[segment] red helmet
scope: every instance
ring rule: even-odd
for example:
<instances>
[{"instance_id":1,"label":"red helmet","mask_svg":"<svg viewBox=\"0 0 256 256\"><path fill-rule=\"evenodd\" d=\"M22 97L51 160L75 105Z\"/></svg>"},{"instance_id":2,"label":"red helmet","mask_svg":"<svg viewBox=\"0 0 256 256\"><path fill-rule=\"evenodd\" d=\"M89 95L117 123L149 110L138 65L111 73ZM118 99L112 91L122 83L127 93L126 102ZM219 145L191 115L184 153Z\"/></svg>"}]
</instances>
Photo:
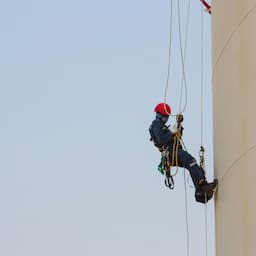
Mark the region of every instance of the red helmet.
<instances>
[{"instance_id":1,"label":"red helmet","mask_svg":"<svg viewBox=\"0 0 256 256\"><path fill-rule=\"evenodd\" d=\"M160 103L155 107L154 111L159 113L163 115L168 115L168 117L171 113L171 109L170 106L166 103Z\"/></svg>"}]
</instances>

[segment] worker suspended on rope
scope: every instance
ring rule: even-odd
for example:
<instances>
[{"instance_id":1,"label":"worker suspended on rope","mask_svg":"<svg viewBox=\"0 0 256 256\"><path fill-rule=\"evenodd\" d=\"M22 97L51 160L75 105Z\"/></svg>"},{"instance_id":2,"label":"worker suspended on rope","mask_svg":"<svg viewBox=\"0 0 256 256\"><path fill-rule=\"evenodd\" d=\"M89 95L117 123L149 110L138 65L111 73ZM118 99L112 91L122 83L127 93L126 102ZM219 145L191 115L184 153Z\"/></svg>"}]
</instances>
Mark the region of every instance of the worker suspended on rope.
<instances>
[{"instance_id":1,"label":"worker suspended on rope","mask_svg":"<svg viewBox=\"0 0 256 256\"><path fill-rule=\"evenodd\" d=\"M169 105L165 103L159 103L155 108L156 116L151 125L149 129L151 139L156 147L162 152L167 152L167 167L172 165L173 166L185 167L189 172L193 182L196 190L195 197L198 202L204 203L211 199L213 195L214 190L217 184L217 179L210 183L207 182L205 177L204 170L198 165L196 160L188 152L184 150L180 142L182 134L183 128L181 124L183 120L182 114L177 115L176 119L179 126L175 127L169 128L166 124L171 113L171 109ZM167 178L166 184L171 188L173 188L173 180L168 178L171 177L170 170L166 169L168 170L165 170Z\"/></svg>"}]
</instances>

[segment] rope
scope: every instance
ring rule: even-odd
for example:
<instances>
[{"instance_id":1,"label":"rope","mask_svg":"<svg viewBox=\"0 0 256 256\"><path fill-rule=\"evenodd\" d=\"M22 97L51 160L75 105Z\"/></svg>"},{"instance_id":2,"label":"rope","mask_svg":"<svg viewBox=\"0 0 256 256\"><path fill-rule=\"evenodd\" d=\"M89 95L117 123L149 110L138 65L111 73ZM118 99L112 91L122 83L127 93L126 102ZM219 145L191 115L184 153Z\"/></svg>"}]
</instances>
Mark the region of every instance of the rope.
<instances>
[{"instance_id":1,"label":"rope","mask_svg":"<svg viewBox=\"0 0 256 256\"><path fill-rule=\"evenodd\" d=\"M185 111L187 104L187 83L185 71L185 56L187 44L188 32L189 23L190 5L190 0L189 0L188 5L187 15L186 24L185 40L184 47L184 53L183 55L181 29L181 25L180 8L180 4L179 0L178 1L178 17L179 37L179 43L181 59L182 67L182 76L181 89L181 93L179 107L179 113L183 113ZM170 17L169 44L168 65L167 75L164 93L164 103L166 103L168 89L169 87L169 82L171 73L171 69L172 49L172 33L173 13L173 4L172 0L171 1L170 13ZM183 108L181 109L182 94L183 88L183 83L184 81L185 93L185 102ZM174 113L172 116L176 116ZM168 112L166 109L165 110Z\"/></svg>"},{"instance_id":2,"label":"rope","mask_svg":"<svg viewBox=\"0 0 256 256\"><path fill-rule=\"evenodd\" d=\"M179 39L180 52L182 67L182 73L185 89L185 103L183 109L179 112L182 113L185 111L187 104L187 83L185 71L185 55L183 53L182 44L181 27L181 23L180 6L180 0L178 0L178 17ZM188 32L188 30L186 30L186 33L189 33ZM187 19L189 18L189 15L188 14ZM185 38L187 38L187 34L186 35ZM186 46L186 42L185 40L185 44ZM189 12L187 13L189 14ZM190 8L190 5L189 6ZM188 24L188 21L187 22Z\"/></svg>"},{"instance_id":3,"label":"rope","mask_svg":"<svg viewBox=\"0 0 256 256\"><path fill-rule=\"evenodd\" d=\"M223 182L226 177L230 172L235 165L250 152L256 148L256 144L255 144L249 148L236 159L234 160L228 169L224 172L223 176L219 179L219 183L218 187L220 187L221 183Z\"/></svg>"},{"instance_id":4,"label":"rope","mask_svg":"<svg viewBox=\"0 0 256 256\"><path fill-rule=\"evenodd\" d=\"M188 217L188 209L187 204L188 206L187 193L186 180L186 176L185 169L184 167L184 181L185 197L185 204L186 220L186 225L187 241L187 256L189 256L189 250L190 246L189 241L189 232Z\"/></svg>"},{"instance_id":5,"label":"rope","mask_svg":"<svg viewBox=\"0 0 256 256\"><path fill-rule=\"evenodd\" d=\"M168 61L168 65L167 76L165 88L164 97L164 103L166 103L167 94L169 83L170 74L171 66L172 48L172 29L173 13L173 4L172 0L171 0L170 13L170 22L169 39L169 48Z\"/></svg>"},{"instance_id":6,"label":"rope","mask_svg":"<svg viewBox=\"0 0 256 256\"><path fill-rule=\"evenodd\" d=\"M180 132L179 132L175 135L172 151L172 158L171 162L170 167L174 166L175 163L176 167L176 172L173 174L171 174L171 170L170 169L170 174L171 176L175 176L177 174L178 170L178 151L180 143L183 146L184 143L181 136ZM187 256L189 256L190 247L189 240L189 226L188 221L189 223L188 216L188 209L187 204L188 206L187 199L187 191L186 182L186 178L185 167L184 170L184 180L185 198L185 203L186 221L186 227L187 241L186 239L187 247Z\"/></svg>"},{"instance_id":7,"label":"rope","mask_svg":"<svg viewBox=\"0 0 256 256\"><path fill-rule=\"evenodd\" d=\"M209 255L208 254L208 216L207 207L207 203L205 203L205 256ZM205 202L207 202L207 196L205 192Z\"/></svg>"},{"instance_id":8,"label":"rope","mask_svg":"<svg viewBox=\"0 0 256 256\"><path fill-rule=\"evenodd\" d=\"M184 66L185 64L186 58L187 42L189 26L190 10L190 0L188 0L187 14L186 23L185 41L184 46ZM180 97L179 106L179 113L181 113L182 94L183 91L184 81L183 75L182 74L181 83ZM185 105L187 105L187 87L186 90L186 98L185 96L186 101Z\"/></svg>"},{"instance_id":9,"label":"rope","mask_svg":"<svg viewBox=\"0 0 256 256\"><path fill-rule=\"evenodd\" d=\"M180 53L182 68L182 73L180 93L179 109L179 113L183 113L187 106L187 82L185 70L186 53L187 45L187 41L189 24L190 4L190 0L188 0L188 4L186 24L185 38L184 47L184 51L182 44L181 22L181 18L180 1L178 0L178 21L179 43ZM166 101L171 71L172 43L172 31L173 9L172 0L171 1L170 26L169 54L167 76L164 94L164 104ZM201 146L203 143L203 11L201 11ZM187 150L183 141L179 133L174 137L174 142L172 151L172 155L171 166L175 163L177 167L175 174L171 174L171 169L170 172L170 176L175 176L178 171L178 148L180 143L183 144L184 149ZM189 235L188 212L187 192L186 179L186 174L184 168L184 178L185 200L186 223L187 243L187 256L189 256L189 247L190 249L189 240ZM207 256L207 206L205 206L205 218L206 256ZM182 98L183 86L185 89L185 103L182 109Z\"/></svg>"},{"instance_id":10,"label":"rope","mask_svg":"<svg viewBox=\"0 0 256 256\"><path fill-rule=\"evenodd\" d=\"M188 214L188 208L187 193L187 189L186 178L185 167L184 170L184 180L185 198L185 204L186 222L186 226L187 244L187 256L189 256L189 250L190 246L189 241L190 234L189 233L189 226L188 221L189 223ZM208 254L208 217L207 200L207 196L205 192L205 205L204 207L205 211L204 213L205 217L205 221L204 225L205 229L205 256L209 255ZM176 140L175 143L178 141L177 145L181 144L183 148L187 151L187 149L184 142L182 138L177 135L175 136ZM177 163L177 154L178 150L175 145L173 148L172 155L172 163L174 163L174 155L176 159L176 165ZM175 147L176 152L174 154L174 149ZM175 176L177 173L176 171ZM256 148L256 143L255 146Z\"/></svg>"},{"instance_id":11,"label":"rope","mask_svg":"<svg viewBox=\"0 0 256 256\"><path fill-rule=\"evenodd\" d=\"M201 147L203 144L203 109L203 93L204 75L204 53L203 49L204 43L203 32L204 28L203 15L203 7L201 7Z\"/></svg>"},{"instance_id":12,"label":"rope","mask_svg":"<svg viewBox=\"0 0 256 256\"><path fill-rule=\"evenodd\" d=\"M175 165L176 166L176 170L174 174L171 174L171 176L173 176L177 175L178 171L178 150L180 142L181 137L180 133L178 133L174 136L174 140L172 152L172 160L170 165L171 167Z\"/></svg>"},{"instance_id":13,"label":"rope","mask_svg":"<svg viewBox=\"0 0 256 256\"><path fill-rule=\"evenodd\" d=\"M176 166L177 166L175 174L171 175L174 176L177 174L178 170L178 149L180 144L183 146L186 151L188 151L187 150L184 143L180 133L179 131L175 136L174 138L174 142L172 152L172 160L171 165L172 167L175 161ZM191 255L190 254L190 246L189 237L190 239L189 231L189 227L188 208L187 191L186 180L186 176L185 167L184 170L184 180L185 198L185 204L186 222L186 233L187 237L186 241L187 249L186 247L187 256Z\"/></svg>"},{"instance_id":14,"label":"rope","mask_svg":"<svg viewBox=\"0 0 256 256\"><path fill-rule=\"evenodd\" d=\"M226 49L234 36L239 29L240 27L244 22L256 8L256 3L244 16L235 28L231 33L224 45L218 56L213 68L212 76L212 80L214 80L214 78L216 67L221 59Z\"/></svg>"},{"instance_id":15,"label":"rope","mask_svg":"<svg viewBox=\"0 0 256 256\"><path fill-rule=\"evenodd\" d=\"M203 5L201 8L201 49L201 149L203 146L203 122L204 104L204 99L203 95L204 91L204 68L204 36L204 24ZM205 256L207 256L208 248L208 233L207 226L208 228L207 221L207 196L205 192L205 206L204 204L205 212L205 252Z\"/></svg>"}]
</instances>

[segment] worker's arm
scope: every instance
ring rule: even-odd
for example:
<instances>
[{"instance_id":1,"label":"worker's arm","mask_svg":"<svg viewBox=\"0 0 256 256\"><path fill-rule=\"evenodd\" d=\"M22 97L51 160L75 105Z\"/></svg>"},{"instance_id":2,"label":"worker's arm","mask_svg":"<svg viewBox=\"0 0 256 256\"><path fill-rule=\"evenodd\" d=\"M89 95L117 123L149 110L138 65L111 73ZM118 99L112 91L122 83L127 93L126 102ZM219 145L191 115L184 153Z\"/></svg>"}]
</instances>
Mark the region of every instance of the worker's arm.
<instances>
[{"instance_id":1,"label":"worker's arm","mask_svg":"<svg viewBox=\"0 0 256 256\"><path fill-rule=\"evenodd\" d=\"M158 144L161 145L165 145L169 143L173 140L173 135L170 131L167 126L163 126L165 127L158 125L160 126L156 125L153 128L153 132L157 141Z\"/></svg>"}]
</instances>

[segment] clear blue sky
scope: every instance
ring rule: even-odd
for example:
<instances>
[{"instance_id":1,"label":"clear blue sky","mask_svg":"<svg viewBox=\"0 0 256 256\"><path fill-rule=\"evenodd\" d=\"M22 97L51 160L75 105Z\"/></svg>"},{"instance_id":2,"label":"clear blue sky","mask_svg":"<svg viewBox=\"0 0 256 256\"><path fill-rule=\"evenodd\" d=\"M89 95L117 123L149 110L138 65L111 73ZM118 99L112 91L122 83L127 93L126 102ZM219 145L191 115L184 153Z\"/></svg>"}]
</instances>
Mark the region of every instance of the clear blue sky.
<instances>
[{"instance_id":1,"label":"clear blue sky","mask_svg":"<svg viewBox=\"0 0 256 256\"><path fill-rule=\"evenodd\" d=\"M110 0L106 1L53 0L35 1L30 0L18 1L10 0L1 2L0 17L0 118L0 255L9 256L97 256L186 255L186 238L183 169L176 178L176 189L172 192L163 186L163 177L156 170L161 156L149 141L148 128L154 116L153 109L158 102L163 100L168 58L170 1L133 0L127 1ZM200 1L191 1L191 12L186 69L188 84L188 105L184 115L184 140L190 152L197 158L200 142ZM210 16L205 12L205 43L204 140L207 151L206 156L208 176L212 180L212 125L210 71L211 65ZM204 207L194 202L193 189L188 189L188 200L191 256L204 256ZM178 49L177 23L174 22L173 70L167 99L176 113L178 108L181 67ZM213 256L212 217L213 219L212 201L209 205L209 256ZM184 35L186 5L182 5L182 26Z\"/></svg>"}]
</instances>

